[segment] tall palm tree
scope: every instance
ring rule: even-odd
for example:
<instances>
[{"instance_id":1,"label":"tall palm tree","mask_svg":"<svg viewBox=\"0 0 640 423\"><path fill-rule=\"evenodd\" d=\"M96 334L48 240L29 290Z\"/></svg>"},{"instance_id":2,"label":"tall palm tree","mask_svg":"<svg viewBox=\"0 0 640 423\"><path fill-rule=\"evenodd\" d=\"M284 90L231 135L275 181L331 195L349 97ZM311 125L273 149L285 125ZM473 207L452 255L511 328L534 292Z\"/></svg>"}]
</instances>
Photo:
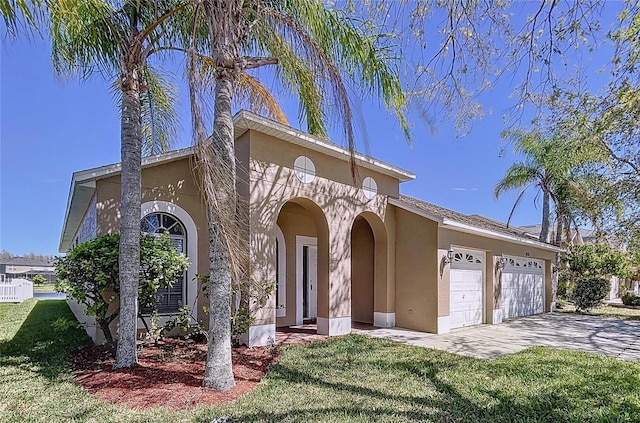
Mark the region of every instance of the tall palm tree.
<instances>
[{"instance_id":1,"label":"tall palm tree","mask_svg":"<svg viewBox=\"0 0 640 423\"><path fill-rule=\"evenodd\" d=\"M120 280L120 322L115 367L127 367L136 363L137 298L140 258L141 159L143 149L143 139L147 136L149 151L157 151L157 145L164 143L161 149L168 148L174 125L157 125L153 122L160 117L171 118L171 96L167 95L165 80L154 74L149 62L150 55L162 51L163 42L170 43L175 34L168 23L189 1L167 0L158 1L142 0L110 1L106 0L50 0L47 4L49 8L54 65L59 72L75 72L87 77L97 70L110 78L118 78L116 84L121 110L121 158L120 251L119 258Z\"/></svg>"},{"instance_id":2,"label":"tall palm tree","mask_svg":"<svg viewBox=\"0 0 640 423\"><path fill-rule=\"evenodd\" d=\"M506 223L509 224L516 208L520 203L526 191L531 187L537 187L542 196L542 210L541 231L538 239L543 242L547 242L550 225L550 215L551 201L554 195L554 185L556 181L554 170L550 166L549 151L553 146L551 142L542 139L535 135L519 132L515 135L516 139L515 151L525 156L525 161L517 161L508 168L502 178L494 188L494 195L498 199L505 191L520 190Z\"/></svg>"},{"instance_id":3,"label":"tall palm tree","mask_svg":"<svg viewBox=\"0 0 640 423\"><path fill-rule=\"evenodd\" d=\"M378 97L395 113L408 137L408 126L404 116L405 100L397 74L382 45L383 37L369 26L370 36L345 14L335 10L327 10L323 2L312 0L230 0L225 2L203 0L195 12L193 34L205 35L205 41L192 37L190 48L189 80L197 161L206 203L209 226L209 296L210 300L209 345L204 381L206 387L223 391L234 385L231 363L230 325L232 280L239 278L242 272L242 247L237 245L239 229L236 219L237 202L232 101L239 77L258 67L277 66L275 74L279 82L299 96L301 113L310 132L325 137L330 116L341 126L350 149L355 148L351 106L348 96L347 82L353 83L363 97ZM212 134L207 133L200 102L202 78L195 65L196 53L200 47L207 47L213 64L214 78L213 102L214 106Z\"/></svg>"}]
</instances>

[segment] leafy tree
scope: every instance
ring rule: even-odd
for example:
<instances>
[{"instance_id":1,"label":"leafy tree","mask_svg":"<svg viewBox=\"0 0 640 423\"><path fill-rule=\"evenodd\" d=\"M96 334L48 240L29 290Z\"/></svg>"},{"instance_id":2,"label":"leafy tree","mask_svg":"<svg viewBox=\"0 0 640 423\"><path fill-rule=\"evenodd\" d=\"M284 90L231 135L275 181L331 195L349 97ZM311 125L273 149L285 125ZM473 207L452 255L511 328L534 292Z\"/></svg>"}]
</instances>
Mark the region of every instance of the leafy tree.
<instances>
[{"instance_id":1,"label":"leafy tree","mask_svg":"<svg viewBox=\"0 0 640 423\"><path fill-rule=\"evenodd\" d=\"M595 244L576 245L571 247L566 258L567 263L570 270L581 278L607 278L614 275L624 279L630 275L632 261L631 257L627 253L603 243Z\"/></svg>"},{"instance_id":2,"label":"leafy tree","mask_svg":"<svg viewBox=\"0 0 640 423\"><path fill-rule=\"evenodd\" d=\"M65 292L72 298L85 306L86 315L94 316L108 343L113 343L113 336L108 325L119 315L120 307L111 307L112 303L119 302L121 290L119 280L119 248L120 236L116 234L97 237L75 247L65 256L56 259L55 265L59 280L56 287L58 291ZM140 280L138 296L140 300L140 309L154 307L157 302L156 296L158 289L172 286L178 276L184 272L189 264L184 254L177 252L167 235L157 236L141 235L140 247L141 253ZM137 317L146 318L140 312Z\"/></svg>"},{"instance_id":3,"label":"leafy tree","mask_svg":"<svg viewBox=\"0 0 640 423\"><path fill-rule=\"evenodd\" d=\"M114 1L100 0L53 0L48 3L49 10L54 64L59 72L79 72L83 77L90 76L95 67L110 78L119 77L115 85L121 109L121 171L119 280L121 284L120 327L115 367L126 367L137 363L136 340L137 317L136 312L140 267L140 232L139 227L141 200L141 159L145 135L151 152L156 152L158 141L162 144L160 150L167 150L175 133L175 123L172 105L171 89L167 87L167 80L154 73L149 58L175 39L175 32L169 22L189 2L168 0L157 1L141 0Z\"/></svg>"},{"instance_id":4,"label":"leafy tree","mask_svg":"<svg viewBox=\"0 0 640 423\"><path fill-rule=\"evenodd\" d=\"M300 0L280 1L235 1L219 2L204 0L196 14L194 34L206 34L207 39L200 44L196 38L192 39L189 66L189 80L198 170L206 201L209 226L210 288L209 346L204 381L206 387L224 391L234 386L231 362L231 280L240 280L245 272L245 253L236 219L237 201L232 110L232 102L239 76L252 69L269 65L278 67L275 75L282 85L300 96L301 111L309 131L320 136L326 136L326 126L330 116L343 126L350 149L354 146L351 105L348 97L347 81L354 82L362 96L379 97L399 117L402 127L409 131L404 116L405 98L395 69L391 67L392 61L383 48L384 37L376 31L366 32L345 14L327 8L322 2ZM195 50L201 46L209 49L213 82L213 130L211 135L207 132L199 100L202 94L204 75L197 70Z\"/></svg>"},{"instance_id":5,"label":"leafy tree","mask_svg":"<svg viewBox=\"0 0 640 423\"><path fill-rule=\"evenodd\" d=\"M47 279L43 276L41 274L37 274L32 278L32 282L36 284L37 285L41 285L47 283Z\"/></svg>"}]
</instances>

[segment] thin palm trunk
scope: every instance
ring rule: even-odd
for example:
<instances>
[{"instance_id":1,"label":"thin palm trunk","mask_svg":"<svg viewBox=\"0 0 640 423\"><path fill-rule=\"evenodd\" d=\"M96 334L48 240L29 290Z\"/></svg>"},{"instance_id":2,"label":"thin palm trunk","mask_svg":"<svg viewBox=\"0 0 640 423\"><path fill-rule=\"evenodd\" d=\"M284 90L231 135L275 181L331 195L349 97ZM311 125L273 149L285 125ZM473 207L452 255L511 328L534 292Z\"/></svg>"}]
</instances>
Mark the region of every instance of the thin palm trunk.
<instances>
[{"instance_id":1,"label":"thin palm trunk","mask_svg":"<svg viewBox=\"0 0 640 423\"><path fill-rule=\"evenodd\" d=\"M558 216L557 215L556 234L554 244L554 245L559 246L561 246L562 241L562 237L564 230L564 224L565 216L562 208L560 207L559 207L557 212ZM567 238L566 242L569 242L569 238Z\"/></svg>"},{"instance_id":2,"label":"thin palm trunk","mask_svg":"<svg viewBox=\"0 0 640 423\"><path fill-rule=\"evenodd\" d=\"M233 79L231 72L222 71L216 82L215 91L215 101L214 124L212 141L213 152L217 157L216 163L227 171L217 173L221 180L216 181L215 194L217 207L213 206L211 199L207 200L207 208L209 227L210 287L209 296L210 303L209 318L209 341L204 380L204 387L221 391L226 391L234 386L231 356L231 302L232 292L231 287L233 274L229 246L224 227L235 218L236 202L235 183L236 175L234 145L234 131L231 104L232 99Z\"/></svg>"},{"instance_id":3,"label":"thin palm trunk","mask_svg":"<svg viewBox=\"0 0 640 423\"><path fill-rule=\"evenodd\" d=\"M541 230L539 238L540 242L547 242L548 235L549 231L550 221L549 223L550 217L550 196L548 192L543 192L542 220L541 225Z\"/></svg>"},{"instance_id":4,"label":"thin palm trunk","mask_svg":"<svg viewBox=\"0 0 640 423\"><path fill-rule=\"evenodd\" d=\"M128 367L137 363L136 342L138 289L140 261L140 229L141 183L142 130L141 117L140 84L141 70L139 64L125 64L121 82L123 91L121 117L121 160L122 164L121 179L120 227L119 266L120 288L120 321L115 368Z\"/></svg>"}]
</instances>

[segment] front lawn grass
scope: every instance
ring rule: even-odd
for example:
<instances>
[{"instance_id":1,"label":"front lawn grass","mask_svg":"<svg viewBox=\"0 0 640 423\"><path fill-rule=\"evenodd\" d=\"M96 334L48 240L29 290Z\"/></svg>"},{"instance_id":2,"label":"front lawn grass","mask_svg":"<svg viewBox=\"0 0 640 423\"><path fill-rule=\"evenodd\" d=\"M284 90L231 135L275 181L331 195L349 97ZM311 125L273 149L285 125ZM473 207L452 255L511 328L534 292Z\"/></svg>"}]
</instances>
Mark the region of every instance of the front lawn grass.
<instances>
[{"instance_id":1,"label":"front lawn grass","mask_svg":"<svg viewBox=\"0 0 640 423\"><path fill-rule=\"evenodd\" d=\"M605 317L633 320L640 320L640 309L625 308L606 305L603 305L586 311L580 311L581 314ZM568 304L562 307L562 309L556 309L557 312L575 313L575 306Z\"/></svg>"},{"instance_id":2,"label":"front lawn grass","mask_svg":"<svg viewBox=\"0 0 640 423\"><path fill-rule=\"evenodd\" d=\"M492 361L481 360L355 335L332 339L326 342L284 347L281 359L255 391L224 407L200 407L183 413L160 409L142 411L116 406L99 401L73 383L65 361L66 352L86 344L87 340L63 300L31 301L9 307L0 320L0 422L51 422L66 421L89 422L207 422L225 415L230 422L582 422L640 422L640 364L586 353L555 350L538 347Z\"/></svg>"},{"instance_id":3,"label":"front lawn grass","mask_svg":"<svg viewBox=\"0 0 640 423\"><path fill-rule=\"evenodd\" d=\"M35 285L34 283L33 288L33 292L36 293L51 293L56 292L55 289L55 284L49 284Z\"/></svg>"}]
</instances>

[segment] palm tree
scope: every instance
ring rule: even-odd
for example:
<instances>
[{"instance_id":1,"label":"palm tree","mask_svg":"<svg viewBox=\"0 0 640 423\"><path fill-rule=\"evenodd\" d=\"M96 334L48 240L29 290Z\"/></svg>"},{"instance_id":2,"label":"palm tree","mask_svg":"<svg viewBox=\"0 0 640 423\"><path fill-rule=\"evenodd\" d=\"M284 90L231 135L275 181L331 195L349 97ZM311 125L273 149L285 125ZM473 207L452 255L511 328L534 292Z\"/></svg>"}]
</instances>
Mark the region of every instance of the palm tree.
<instances>
[{"instance_id":1,"label":"palm tree","mask_svg":"<svg viewBox=\"0 0 640 423\"><path fill-rule=\"evenodd\" d=\"M269 65L278 67L275 75L281 84L299 96L301 110L309 131L320 136L326 136L328 117L334 117L343 130L350 149L354 149L352 114L346 82L353 82L363 96L378 97L395 113L408 137L408 126L404 116L405 98L397 75L380 43L384 38L368 26L369 36L341 11L326 9L323 2L310 0L255 0L251 1L231 0L225 2L203 0L195 12L193 34L205 35L205 40L192 37L190 45L189 79L197 163L207 207L209 227L209 296L210 300L209 345L204 381L206 387L223 391L234 385L231 363L230 325L232 281L241 278L244 249L236 243L240 238L236 215L237 204L232 103L239 77L256 68ZM200 101L203 78L196 64L198 48L209 48L214 78L214 109L212 134L208 134L202 117Z\"/></svg>"},{"instance_id":2,"label":"palm tree","mask_svg":"<svg viewBox=\"0 0 640 423\"><path fill-rule=\"evenodd\" d=\"M165 87L166 81L154 74L149 62L149 57L160 50L163 42L171 42L174 35L169 20L186 5L188 1L171 1L132 0L122 1L92 0L52 0L47 3L49 9L54 65L59 72L74 72L88 78L96 69L110 78L119 78L115 86L120 97L121 121L121 157L120 252L119 256L120 282L120 322L115 367L127 367L137 363L136 344L137 316L137 299L140 259L141 159L143 149L143 138L147 137L149 153L168 147L175 128L171 123L171 97ZM159 117L169 118L169 124L155 124Z\"/></svg>"},{"instance_id":3,"label":"palm tree","mask_svg":"<svg viewBox=\"0 0 640 423\"><path fill-rule=\"evenodd\" d=\"M542 196L542 210L541 231L539 237L540 242L547 242L549 232L551 200L554 196L554 185L556 181L554 170L550 167L549 150L553 147L552 142L541 139L537 134L526 134L521 131L513 135L516 139L515 150L525 156L525 161L517 161L508 168L503 177L494 188L494 194L497 200L505 191L520 189L519 193L507 221L508 226L516 209L528 188L537 187Z\"/></svg>"}]
</instances>

